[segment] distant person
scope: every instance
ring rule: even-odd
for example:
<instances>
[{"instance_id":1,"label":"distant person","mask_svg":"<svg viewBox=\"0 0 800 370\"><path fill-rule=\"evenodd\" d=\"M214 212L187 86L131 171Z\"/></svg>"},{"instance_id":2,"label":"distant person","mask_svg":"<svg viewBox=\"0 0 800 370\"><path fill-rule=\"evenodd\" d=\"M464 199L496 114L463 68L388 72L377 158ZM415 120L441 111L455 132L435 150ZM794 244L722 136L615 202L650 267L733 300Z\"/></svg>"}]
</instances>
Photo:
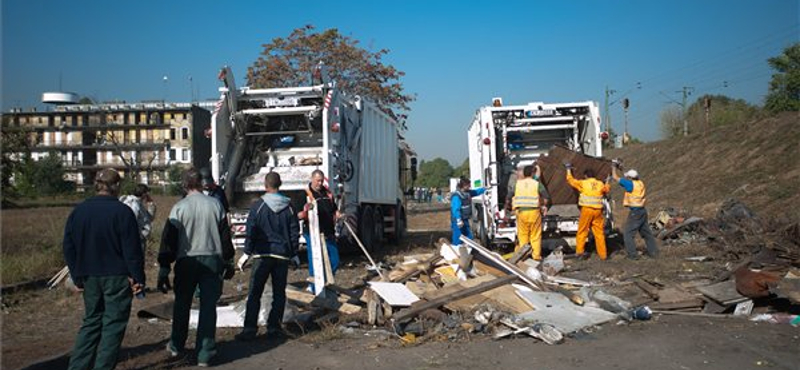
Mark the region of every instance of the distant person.
<instances>
[{"instance_id":1,"label":"distant person","mask_svg":"<svg viewBox=\"0 0 800 370\"><path fill-rule=\"evenodd\" d=\"M638 259L638 255L635 242L635 235L637 231L645 241L647 253L649 257L654 258L658 257L659 251L657 245L648 221L648 214L645 208L646 196L646 191L644 183L639 178L638 171L631 169L624 173L625 178L620 178L617 171L617 163L612 168L612 176L625 190L623 205L629 209L628 217L623 232L627 258L634 260Z\"/></svg>"},{"instance_id":2,"label":"distant person","mask_svg":"<svg viewBox=\"0 0 800 370\"><path fill-rule=\"evenodd\" d=\"M230 212L229 204L226 196L224 191L221 187L217 185L213 178L210 170L206 167L200 169L200 173L202 178L203 193L216 199L222 204L223 208L226 213Z\"/></svg>"},{"instance_id":3,"label":"distant person","mask_svg":"<svg viewBox=\"0 0 800 370\"><path fill-rule=\"evenodd\" d=\"M133 296L144 292L145 281L144 258L137 221L130 209L118 200L120 176L114 169L103 169L95 178L94 187L97 194L76 206L67 219L63 239L63 253L72 279L78 291L83 293L85 312L83 323L78 333L70 358L69 369L113 369L118 361L118 355L129 318Z\"/></svg>"},{"instance_id":4,"label":"distant person","mask_svg":"<svg viewBox=\"0 0 800 370\"><path fill-rule=\"evenodd\" d=\"M589 255L585 250L585 245L587 241L590 228L594 237L596 250L601 260L606 260L607 254L604 233L603 198L610 190L609 184L597 179L594 170L590 169L584 170L584 180L577 180L573 177L571 164L565 163L567 183L580 192L578 204L580 208L580 214L577 234L576 239L576 253L580 259L588 259Z\"/></svg>"},{"instance_id":5,"label":"distant person","mask_svg":"<svg viewBox=\"0 0 800 370\"><path fill-rule=\"evenodd\" d=\"M544 186L538 181L538 177L534 177L534 166L524 166L522 179L516 181L512 207L516 214L517 232L518 243L514 252L516 252L523 248L526 244L530 244L532 252L532 258L537 261L541 261L542 218L546 213L549 196Z\"/></svg>"},{"instance_id":6,"label":"distant person","mask_svg":"<svg viewBox=\"0 0 800 370\"><path fill-rule=\"evenodd\" d=\"M182 176L182 186L186 192L186 196L174 205L164 228L159 256L159 268L158 289L165 293L172 287L169 282L170 264L175 263L174 285L175 299L173 310L171 337L167 344L167 351L175 358L184 349L188 334L188 328L193 295L198 286L200 294L200 308L195 347L197 355L198 366L207 366L216 354L216 304L221 295L223 278L227 280L233 277L235 270L233 259L235 253L222 203L202 193L201 175L195 168L189 168Z\"/></svg>"},{"instance_id":7,"label":"distant person","mask_svg":"<svg viewBox=\"0 0 800 370\"><path fill-rule=\"evenodd\" d=\"M299 227L296 214L290 203L291 199L280 194L279 189L282 181L278 173L270 172L264 178L266 193L251 206L247 219L247 233L243 252L254 258L243 328L242 332L236 335L236 340L251 340L256 337L258 329L257 323L261 305L261 299L267 279L271 278L272 288L272 305L267 320L267 337L278 336L283 332L281 327L286 303L286 289L289 263L296 267L299 265L298 251L299 247Z\"/></svg>"},{"instance_id":8,"label":"distant person","mask_svg":"<svg viewBox=\"0 0 800 370\"><path fill-rule=\"evenodd\" d=\"M132 194L123 196L118 199L131 209L136 217L141 237L143 250L146 251L147 240L151 232L152 227L152 223L154 219L156 206L150 195L150 190L148 186L140 183L136 185Z\"/></svg>"},{"instance_id":9,"label":"distant person","mask_svg":"<svg viewBox=\"0 0 800 370\"><path fill-rule=\"evenodd\" d=\"M471 239L475 238L470 228L470 220L472 216L472 197L483 194L487 189L481 188L474 190L470 190L470 181L465 177L461 177L457 185L457 190L451 195L451 215L452 245L461 245L460 235L464 235Z\"/></svg>"},{"instance_id":10,"label":"distant person","mask_svg":"<svg viewBox=\"0 0 800 370\"><path fill-rule=\"evenodd\" d=\"M324 184L325 173L320 170L313 170L311 177L311 181L306 190L307 198L307 202L304 207L303 211L299 212L298 218L302 220L306 220L306 225L304 235L308 247L307 252L309 270L309 274L312 278L315 273L313 265L313 255L311 247L310 231L308 213L311 209L313 203L316 202L318 219L319 231L324 234L329 259L331 267L331 273L335 275L338 269L339 259L339 254L336 239L335 227L337 219L341 216L336 203L331 192Z\"/></svg>"}]
</instances>

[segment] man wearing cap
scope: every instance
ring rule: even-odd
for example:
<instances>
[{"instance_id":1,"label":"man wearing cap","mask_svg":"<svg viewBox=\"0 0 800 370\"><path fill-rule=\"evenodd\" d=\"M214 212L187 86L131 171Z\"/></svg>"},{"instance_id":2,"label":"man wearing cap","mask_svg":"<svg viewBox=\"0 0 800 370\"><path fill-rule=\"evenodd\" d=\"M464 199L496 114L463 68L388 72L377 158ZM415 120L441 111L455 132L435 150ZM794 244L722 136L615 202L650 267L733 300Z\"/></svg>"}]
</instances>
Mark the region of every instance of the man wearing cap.
<instances>
[{"instance_id":1,"label":"man wearing cap","mask_svg":"<svg viewBox=\"0 0 800 370\"><path fill-rule=\"evenodd\" d=\"M77 290L83 293L85 315L70 358L69 369L111 369L115 367L129 318L133 296L143 293L145 283L144 258L137 221L132 211L118 200L120 176L114 169L105 169L97 174L94 184L96 195L79 204L70 214L65 226L63 242L64 257Z\"/></svg>"},{"instance_id":2,"label":"man wearing cap","mask_svg":"<svg viewBox=\"0 0 800 370\"><path fill-rule=\"evenodd\" d=\"M645 184L639 179L638 171L631 169L624 174L625 178L620 178L617 172L617 163L612 168L612 176L625 190L623 205L629 209L629 213L624 230L624 242L628 258L633 260L638 259L638 255L634 238L636 231L640 234L645 241L648 256L655 259L659 253L657 245L649 225L647 212L645 208L646 194Z\"/></svg>"},{"instance_id":3,"label":"man wearing cap","mask_svg":"<svg viewBox=\"0 0 800 370\"><path fill-rule=\"evenodd\" d=\"M171 288L169 282L170 266L174 261L174 280L175 302L173 308L172 328L171 337L167 344L167 350L171 356L176 357L184 348L187 340L191 306L194 293L199 285L200 306L195 348L197 355L198 366L207 366L216 354L215 332L216 328L216 304L221 294L223 284L222 279L231 279L236 271L233 262L234 250L224 210L220 202L202 193L202 181L200 173L195 168L189 168L182 176L182 185L187 195L173 206L163 231L158 261L160 265L158 280L158 289L165 293Z\"/></svg>"},{"instance_id":4,"label":"man wearing cap","mask_svg":"<svg viewBox=\"0 0 800 370\"><path fill-rule=\"evenodd\" d=\"M596 251L601 260L606 260L607 254L604 233L603 198L610 190L610 186L597 178L594 170L588 168L584 170L584 179L580 180L575 179L572 174L572 165L566 162L566 179L568 183L580 193L578 204L580 208L580 212L577 235L576 236L576 254L582 259L588 259L589 255L585 250L585 245L588 239L590 228L594 238Z\"/></svg>"}]
</instances>

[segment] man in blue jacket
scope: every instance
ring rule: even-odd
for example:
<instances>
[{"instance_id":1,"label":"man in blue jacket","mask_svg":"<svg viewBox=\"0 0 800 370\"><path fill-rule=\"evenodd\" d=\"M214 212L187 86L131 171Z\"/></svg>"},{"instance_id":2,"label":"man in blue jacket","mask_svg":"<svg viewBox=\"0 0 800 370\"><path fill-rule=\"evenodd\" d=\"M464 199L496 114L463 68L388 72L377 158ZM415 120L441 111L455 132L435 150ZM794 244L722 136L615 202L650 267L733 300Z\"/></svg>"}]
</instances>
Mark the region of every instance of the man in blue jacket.
<instances>
[{"instance_id":1,"label":"man in blue jacket","mask_svg":"<svg viewBox=\"0 0 800 370\"><path fill-rule=\"evenodd\" d=\"M78 291L82 292L85 306L85 315L70 358L69 369L114 369L129 319L133 295L143 293L145 283L144 258L137 221L131 209L118 200L120 176L114 169L105 169L98 173L94 184L97 195L88 199L74 208L66 223L63 241L63 252L72 278Z\"/></svg>"},{"instance_id":2,"label":"man in blue jacket","mask_svg":"<svg viewBox=\"0 0 800 370\"><path fill-rule=\"evenodd\" d=\"M278 193L281 182L279 174L270 171L265 177L266 193L251 206L248 216L244 252L254 258L243 329L241 333L236 335L236 340L251 340L255 338L258 330L257 321L261 305L261 299L267 279L271 277L273 301L267 320L267 336L276 336L282 334L281 327L286 301L286 289L289 263L296 267L300 264L298 254L299 242L299 223L295 212L290 203L290 199Z\"/></svg>"},{"instance_id":3,"label":"man in blue jacket","mask_svg":"<svg viewBox=\"0 0 800 370\"><path fill-rule=\"evenodd\" d=\"M451 217L452 239L452 245L461 245L460 236L465 234L468 238L473 239L473 235L470 226L469 222L472 215L472 197L483 194L486 190L484 187L476 190L471 190L469 181L466 177L461 177L458 184L456 192L451 195Z\"/></svg>"}]
</instances>

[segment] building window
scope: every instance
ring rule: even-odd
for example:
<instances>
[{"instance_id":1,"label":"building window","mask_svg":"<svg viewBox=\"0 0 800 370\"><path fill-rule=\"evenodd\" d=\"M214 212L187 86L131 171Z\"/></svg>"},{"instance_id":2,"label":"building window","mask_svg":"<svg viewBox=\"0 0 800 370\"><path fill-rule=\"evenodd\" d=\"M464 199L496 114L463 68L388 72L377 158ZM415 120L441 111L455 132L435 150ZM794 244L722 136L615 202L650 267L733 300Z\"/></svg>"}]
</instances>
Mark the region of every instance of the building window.
<instances>
[{"instance_id":1,"label":"building window","mask_svg":"<svg viewBox=\"0 0 800 370\"><path fill-rule=\"evenodd\" d=\"M177 153L176 149L170 149L169 152L169 159L172 161L176 161L177 159Z\"/></svg>"},{"instance_id":2,"label":"building window","mask_svg":"<svg viewBox=\"0 0 800 370\"><path fill-rule=\"evenodd\" d=\"M181 130L181 139L184 140L188 140L189 138L189 131L188 127L182 127Z\"/></svg>"},{"instance_id":3,"label":"building window","mask_svg":"<svg viewBox=\"0 0 800 370\"><path fill-rule=\"evenodd\" d=\"M175 128L171 128L170 131L170 140L175 141L177 138L177 130Z\"/></svg>"},{"instance_id":4,"label":"building window","mask_svg":"<svg viewBox=\"0 0 800 370\"><path fill-rule=\"evenodd\" d=\"M189 149L183 149L182 152L182 161L184 162L188 162L189 160Z\"/></svg>"}]
</instances>

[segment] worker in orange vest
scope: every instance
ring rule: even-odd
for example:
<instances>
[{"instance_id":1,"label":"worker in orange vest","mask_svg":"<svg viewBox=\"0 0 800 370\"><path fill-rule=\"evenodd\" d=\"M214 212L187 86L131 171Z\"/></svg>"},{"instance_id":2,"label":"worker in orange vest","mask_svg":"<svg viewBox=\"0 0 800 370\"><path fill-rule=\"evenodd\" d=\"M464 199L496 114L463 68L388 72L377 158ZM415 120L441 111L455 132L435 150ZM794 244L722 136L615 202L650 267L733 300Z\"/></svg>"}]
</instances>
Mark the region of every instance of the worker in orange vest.
<instances>
[{"instance_id":1,"label":"worker in orange vest","mask_svg":"<svg viewBox=\"0 0 800 370\"><path fill-rule=\"evenodd\" d=\"M515 252L523 247L527 244L530 244L532 251L532 258L537 261L541 260L542 217L546 214L547 208L547 201L549 197L545 188L538 180L538 165L537 167L537 176L534 176L534 166L525 166L523 170L523 178L516 181L512 207L516 213L517 221L517 232L518 244Z\"/></svg>"},{"instance_id":2,"label":"worker in orange vest","mask_svg":"<svg viewBox=\"0 0 800 370\"><path fill-rule=\"evenodd\" d=\"M576 240L576 254L582 259L588 259L589 255L584 249L588 236L590 227L595 239L596 250L601 260L605 260L607 256L606 246L603 231L604 227L603 206L603 198L610 190L609 184L597 179L594 170L590 169L584 170L584 180L579 180L575 179L572 174L572 165L566 162L566 180L571 186L580 192L578 204L581 210L580 215Z\"/></svg>"},{"instance_id":3,"label":"worker in orange vest","mask_svg":"<svg viewBox=\"0 0 800 370\"><path fill-rule=\"evenodd\" d=\"M637 230L645 241L648 257L655 258L660 254L648 222L648 215L645 208L646 194L645 184L639 179L638 171L632 169L628 170L621 179L616 170L620 163L615 161L612 167L612 177L625 189L623 205L629 209L629 212L624 231L624 242L628 258L632 260L638 259L638 255L634 238Z\"/></svg>"}]
</instances>

